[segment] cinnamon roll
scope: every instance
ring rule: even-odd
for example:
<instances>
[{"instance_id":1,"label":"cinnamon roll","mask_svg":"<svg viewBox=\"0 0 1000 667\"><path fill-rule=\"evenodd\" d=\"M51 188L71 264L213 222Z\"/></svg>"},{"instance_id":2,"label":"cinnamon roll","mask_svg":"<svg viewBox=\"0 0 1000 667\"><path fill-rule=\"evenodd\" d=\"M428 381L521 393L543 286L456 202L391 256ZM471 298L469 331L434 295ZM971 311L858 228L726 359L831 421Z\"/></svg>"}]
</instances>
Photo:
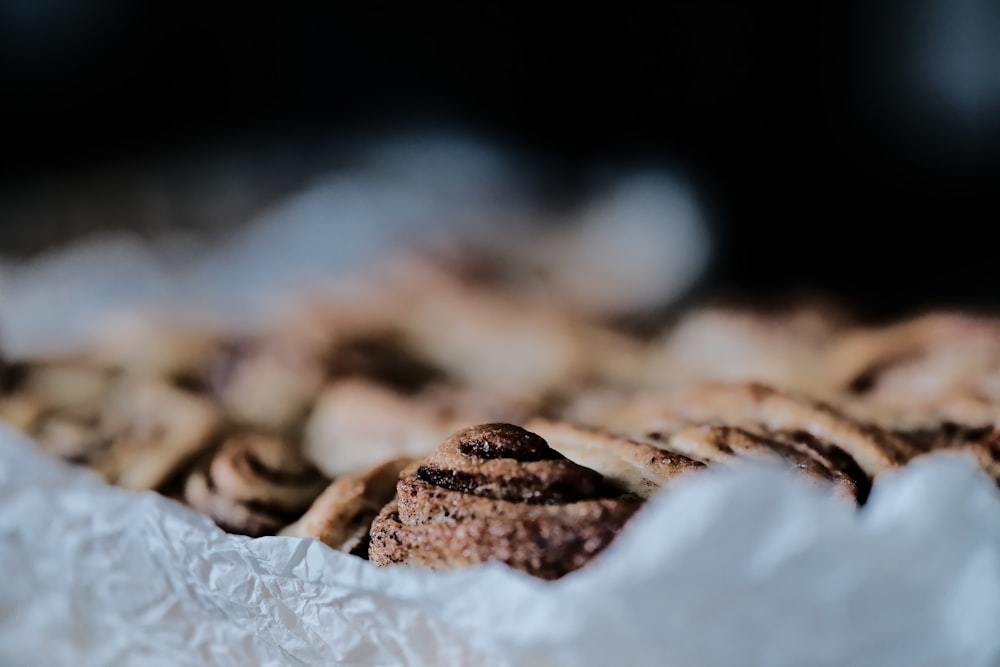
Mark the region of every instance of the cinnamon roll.
<instances>
[{"instance_id":1,"label":"cinnamon roll","mask_svg":"<svg viewBox=\"0 0 1000 667\"><path fill-rule=\"evenodd\" d=\"M966 398L953 398L935 402L928 410L915 412L898 408L888 409L883 406L868 410L873 422L908 442L913 447L913 457L941 451L958 451L970 454L989 475L1000 485L1000 406L980 403L970 403Z\"/></svg>"},{"instance_id":2,"label":"cinnamon roll","mask_svg":"<svg viewBox=\"0 0 1000 667\"><path fill-rule=\"evenodd\" d=\"M33 422L28 432L37 442L42 450L67 462L95 467L100 475L100 463L107 454L110 440L102 428L96 416L87 418L75 418L55 413L49 413L40 416Z\"/></svg>"},{"instance_id":3,"label":"cinnamon roll","mask_svg":"<svg viewBox=\"0 0 1000 667\"><path fill-rule=\"evenodd\" d=\"M112 369L88 360L72 358L50 359L23 364L17 380L16 394L28 397L39 404L45 411L73 417L94 415L100 410L113 383Z\"/></svg>"},{"instance_id":4,"label":"cinnamon roll","mask_svg":"<svg viewBox=\"0 0 1000 667\"><path fill-rule=\"evenodd\" d=\"M305 416L326 378L326 340L311 336L306 332L284 331L269 335L230 341L220 347L207 375L207 383L231 421L248 427L279 433L289 430Z\"/></svg>"},{"instance_id":5,"label":"cinnamon roll","mask_svg":"<svg viewBox=\"0 0 1000 667\"><path fill-rule=\"evenodd\" d=\"M905 440L880 428L853 420L829 405L757 384L707 384L670 398L637 399L603 415L599 425L610 430L685 454L697 460L710 462L733 456L761 456L785 460L814 478L832 482L843 491L862 497L871 478L883 470L902 465L914 455L913 447Z\"/></svg>"},{"instance_id":6,"label":"cinnamon roll","mask_svg":"<svg viewBox=\"0 0 1000 667\"><path fill-rule=\"evenodd\" d=\"M408 347L459 382L472 388L521 400L533 400L585 375L591 361L587 356L590 351L580 323L559 312L463 285L445 283L430 291L415 296L400 324L403 338Z\"/></svg>"},{"instance_id":7,"label":"cinnamon roll","mask_svg":"<svg viewBox=\"0 0 1000 667\"><path fill-rule=\"evenodd\" d=\"M204 397L177 388L164 381L151 378L126 378L115 387L102 414L100 429L109 442L107 453L97 463L98 472L111 482L133 490L155 489L161 486L167 479L209 446L221 424L220 416L215 406Z\"/></svg>"},{"instance_id":8,"label":"cinnamon roll","mask_svg":"<svg viewBox=\"0 0 1000 667\"><path fill-rule=\"evenodd\" d=\"M542 578L555 579L583 566L609 544L643 501L635 495L625 494L608 483L600 473L573 462L550 447L542 437L511 424L488 424L457 431L425 460L410 465L400 474L396 500L385 507L372 524L369 558L378 565L407 564L442 570L488 562L500 562Z\"/></svg>"},{"instance_id":9,"label":"cinnamon roll","mask_svg":"<svg viewBox=\"0 0 1000 667\"><path fill-rule=\"evenodd\" d=\"M784 389L811 391L821 387L824 381L819 368L823 353L839 331L841 317L829 309L806 307L771 313L729 308L714 307L696 310L685 315L675 326L651 346L649 357L643 371L646 386L669 388L710 381L737 382L761 382Z\"/></svg>"},{"instance_id":10,"label":"cinnamon roll","mask_svg":"<svg viewBox=\"0 0 1000 667\"><path fill-rule=\"evenodd\" d=\"M907 410L918 413L955 396L972 403L1000 405L1000 320L945 313L935 313L911 319L894 325L872 329L859 329L843 335L827 356L827 372L834 385L857 403Z\"/></svg>"},{"instance_id":11,"label":"cinnamon roll","mask_svg":"<svg viewBox=\"0 0 1000 667\"><path fill-rule=\"evenodd\" d=\"M393 499L401 470L413 460L408 458L396 458L377 465L371 469L335 480L322 493L299 520L283 529L279 534L284 536L303 537L314 537L332 548L367 558L371 522L382 508Z\"/></svg>"},{"instance_id":12,"label":"cinnamon roll","mask_svg":"<svg viewBox=\"0 0 1000 667\"><path fill-rule=\"evenodd\" d=\"M111 380L111 374L106 368L74 358L40 360L32 363L21 362L4 364L0 380L0 418L10 426L33 438L44 451L70 462L91 464L102 454L109 441L100 427L100 416Z\"/></svg>"},{"instance_id":13,"label":"cinnamon roll","mask_svg":"<svg viewBox=\"0 0 1000 667\"><path fill-rule=\"evenodd\" d=\"M129 312L112 318L98 329L95 339L83 346L82 352L86 357L103 366L122 371L127 374L168 379L187 378L197 375L209 362L219 343L218 333L208 326L196 326L189 322L182 324L168 321L164 316L146 312Z\"/></svg>"},{"instance_id":14,"label":"cinnamon roll","mask_svg":"<svg viewBox=\"0 0 1000 667\"><path fill-rule=\"evenodd\" d=\"M320 395L306 425L303 445L306 456L326 475L333 478L356 473L371 467L384 460L401 456L419 457L428 454L438 444L457 429L467 425L493 419L518 418L523 412L518 406L480 394L459 391L444 387L430 389L413 396L363 378L348 378L330 384Z\"/></svg>"},{"instance_id":15,"label":"cinnamon roll","mask_svg":"<svg viewBox=\"0 0 1000 667\"><path fill-rule=\"evenodd\" d=\"M297 449L287 442L274 436L252 433L243 433L229 436L207 464L191 473L185 485L184 498L194 508L206 514L225 530L255 537L273 534L301 514L326 485L323 477L303 459Z\"/></svg>"},{"instance_id":16,"label":"cinnamon roll","mask_svg":"<svg viewBox=\"0 0 1000 667\"><path fill-rule=\"evenodd\" d=\"M957 451L970 454L987 474L989 474L1000 487L1000 426L995 425L975 426L964 426L945 421L935 428L909 432L902 434L913 442L920 450L922 454L940 451Z\"/></svg>"}]
</instances>

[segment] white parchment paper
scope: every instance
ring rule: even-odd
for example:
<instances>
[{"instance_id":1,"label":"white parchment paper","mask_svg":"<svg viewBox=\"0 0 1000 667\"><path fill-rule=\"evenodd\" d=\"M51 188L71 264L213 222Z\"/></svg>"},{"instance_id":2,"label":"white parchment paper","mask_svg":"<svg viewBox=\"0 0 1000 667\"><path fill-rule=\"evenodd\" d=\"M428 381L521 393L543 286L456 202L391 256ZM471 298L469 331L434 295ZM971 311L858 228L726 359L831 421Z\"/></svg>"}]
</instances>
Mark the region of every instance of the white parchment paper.
<instances>
[{"instance_id":1,"label":"white parchment paper","mask_svg":"<svg viewBox=\"0 0 1000 667\"><path fill-rule=\"evenodd\" d=\"M26 665L714 665L1000 665L1000 499L990 480L962 455L944 454L917 461L901 472L880 479L869 503L861 512L777 469L750 467L699 475L655 497L596 563L557 582L542 582L497 565L444 574L399 567L382 569L304 538L247 538L225 534L204 517L153 493L136 494L104 485L89 473L46 458L6 429L0 435L0 665Z\"/></svg>"}]
</instances>

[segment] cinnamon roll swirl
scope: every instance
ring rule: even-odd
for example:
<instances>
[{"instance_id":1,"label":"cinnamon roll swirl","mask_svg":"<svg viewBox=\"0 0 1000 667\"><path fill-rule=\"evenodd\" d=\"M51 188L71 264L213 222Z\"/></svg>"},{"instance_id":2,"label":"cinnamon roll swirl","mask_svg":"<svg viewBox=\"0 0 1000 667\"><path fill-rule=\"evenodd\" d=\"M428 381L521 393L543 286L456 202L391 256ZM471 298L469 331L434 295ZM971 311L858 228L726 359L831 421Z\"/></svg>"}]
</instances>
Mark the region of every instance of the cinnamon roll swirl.
<instances>
[{"instance_id":1,"label":"cinnamon roll swirl","mask_svg":"<svg viewBox=\"0 0 1000 667\"><path fill-rule=\"evenodd\" d=\"M853 420L826 404L757 384L710 384L700 386L672 398L652 398L635 400L605 414L599 422L602 427L709 463L738 456L760 456L785 460L814 479L832 482L843 491L863 499L871 478L884 470L904 464L915 452L907 441L885 430Z\"/></svg>"},{"instance_id":2,"label":"cinnamon roll swirl","mask_svg":"<svg viewBox=\"0 0 1000 667\"><path fill-rule=\"evenodd\" d=\"M609 544L643 501L608 484L600 473L573 462L550 447L542 437L511 424L487 424L458 431L423 461L412 464L402 471L397 487L397 500L386 506L372 524L369 558L378 565L401 564L417 565L441 570L488 562L500 562L542 578L555 579L584 565Z\"/></svg>"},{"instance_id":3,"label":"cinnamon roll swirl","mask_svg":"<svg viewBox=\"0 0 1000 667\"><path fill-rule=\"evenodd\" d=\"M283 439L263 434L243 433L228 437L207 464L191 473L185 485L184 498L194 508L206 514L225 530L255 537L272 534L300 515L323 489L325 482L321 475L303 459L297 449Z\"/></svg>"}]
</instances>

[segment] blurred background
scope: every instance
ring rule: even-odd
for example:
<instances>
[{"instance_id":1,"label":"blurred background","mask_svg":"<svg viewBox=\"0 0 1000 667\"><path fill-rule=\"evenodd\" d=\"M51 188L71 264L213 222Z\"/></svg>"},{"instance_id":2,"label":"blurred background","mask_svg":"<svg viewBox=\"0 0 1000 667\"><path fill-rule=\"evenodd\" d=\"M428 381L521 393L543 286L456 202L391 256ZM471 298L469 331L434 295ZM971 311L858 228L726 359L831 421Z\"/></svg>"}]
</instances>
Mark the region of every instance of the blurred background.
<instances>
[{"instance_id":1,"label":"blurred background","mask_svg":"<svg viewBox=\"0 0 1000 667\"><path fill-rule=\"evenodd\" d=\"M889 317L933 304L995 309L1000 299L997 247L1000 205L1000 4L991 0L876 0L775 7L768 3L702 1L662 3L656 13L618 5L553 14L508 5L431 10L420 3L391 8L380 3L291 2L259 8L247 3L180 3L161 0L0 0L0 81L4 110L0 188L1 255L27 259L54 245L100 232L127 231L144 237L169 228L221 235L340 162L358 139L433 129L466 132L513 150L539 169L544 196L553 203L587 190L602 171L651 166L682 174L696 191L715 240L711 267L690 298L723 292L759 296L811 289L847 301L871 317Z\"/></svg>"}]
</instances>

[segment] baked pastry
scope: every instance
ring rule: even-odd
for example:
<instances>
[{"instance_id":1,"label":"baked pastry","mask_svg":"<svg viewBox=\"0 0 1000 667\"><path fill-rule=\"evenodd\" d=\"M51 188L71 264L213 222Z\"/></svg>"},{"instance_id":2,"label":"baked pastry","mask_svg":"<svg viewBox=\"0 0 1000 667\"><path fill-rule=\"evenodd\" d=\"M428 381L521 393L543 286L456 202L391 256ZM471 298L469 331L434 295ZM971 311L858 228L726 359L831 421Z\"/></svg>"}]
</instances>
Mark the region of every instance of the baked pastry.
<instances>
[{"instance_id":1,"label":"baked pastry","mask_svg":"<svg viewBox=\"0 0 1000 667\"><path fill-rule=\"evenodd\" d=\"M957 451L970 454L987 474L989 474L1000 487L1000 426L995 425L969 426L958 425L952 422L942 422L935 427L901 433L905 437L917 448L921 455L941 451Z\"/></svg>"},{"instance_id":2,"label":"baked pastry","mask_svg":"<svg viewBox=\"0 0 1000 667\"><path fill-rule=\"evenodd\" d=\"M48 358L30 362L8 363L4 365L0 390L0 417L10 426L33 438L43 450L68 462L90 464L102 455L108 444L108 439L100 428L100 418L112 380L112 373L106 368L75 356L69 356L61 359Z\"/></svg>"},{"instance_id":3,"label":"baked pastry","mask_svg":"<svg viewBox=\"0 0 1000 667\"><path fill-rule=\"evenodd\" d=\"M306 461L292 444L275 436L253 433L240 433L227 437L208 462L191 473L184 487L184 499L194 508L206 514L225 530L255 537L273 534L301 515L326 485L324 478Z\"/></svg>"},{"instance_id":4,"label":"baked pastry","mask_svg":"<svg viewBox=\"0 0 1000 667\"><path fill-rule=\"evenodd\" d=\"M382 565L401 563L442 569L498 561L543 578L557 578L587 563L611 541L642 503L678 478L710 467L761 459L792 467L817 484L863 503L874 477L941 449L967 452L1000 482L1000 319L937 313L886 326L846 328L842 316L820 304L775 311L712 307L691 311L651 339L636 332L643 319L609 322L647 297L606 287L578 261L547 265L543 254L517 252L500 243L487 249L455 244L409 252L359 281L319 287L304 298L282 301L262 329L221 332L183 327L146 314L113 321L73 354L4 364L0 370L0 419L34 437L46 452L87 465L116 485L172 493L234 533L309 536ZM587 253L602 251L588 240Z\"/></svg>"},{"instance_id":5,"label":"baked pastry","mask_svg":"<svg viewBox=\"0 0 1000 667\"><path fill-rule=\"evenodd\" d=\"M586 374L589 349L577 323L561 314L530 303L516 301L461 285L445 284L413 301L400 323L401 332L408 347L459 383L474 389L525 401L535 400Z\"/></svg>"},{"instance_id":6,"label":"baked pastry","mask_svg":"<svg viewBox=\"0 0 1000 667\"><path fill-rule=\"evenodd\" d=\"M402 456L423 457L453 432L466 425L491 419L519 417L522 411L515 405L484 395L441 387L410 395L365 378L348 378L330 384L322 391L306 424L303 446L306 457L328 476L335 478L360 472L388 459Z\"/></svg>"},{"instance_id":7,"label":"baked pastry","mask_svg":"<svg viewBox=\"0 0 1000 667\"><path fill-rule=\"evenodd\" d=\"M99 423L100 431L108 442L106 452L95 462L96 470L111 482L133 490L156 489L209 446L221 425L221 416L217 408L205 397L185 391L158 378L122 378L111 392Z\"/></svg>"},{"instance_id":8,"label":"baked pastry","mask_svg":"<svg viewBox=\"0 0 1000 667\"><path fill-rule=\"evenodd\" d=\"M825 386L820 371L824 352L840 329L842 318L830 309L803 307L768 313L744 309L714 307L695 310L682 316L678 323L652 344L643 372L646 387L672 388L710 381L735 382L758 382L789 390L813 391Z\"/></svg>"},{"instance_id":9,"label":"baked pastry","mask_svg":"<svg viewBox=\"0 0 1000 667\"><path fill-rule=\"evenodd\" d=\"M81 346L80 354L100 366L129 374L154 377L173 380L194 377L204 368L219 345L219 333L206 325L197 325L192 322L176 323L163 316L152 313L129 312L113 317L100 327L93 340Z\"/></svg>"},{"instance_id":10,"label":"baked pastry","mask_svg":"<svg viewBox=\"0 0 1000 667\"><path fill-rule=\"evenodd\" d=\"M870 405L901 408L917 413L945 402L953 403L956 398L972 403L1000 405L1000 320L947 313L933 313L884 327L852 330L840 337L827 356L825 372L832 385L856 400Z\"/></svg>"},{"instance_id":11,"label":"baked pastry","mask_svg":"<svg viewBox=\"0 0 1000 667\"><path fill-rule=\"evenodd\" d=\"M828 405L794 394L781 392L761 384L712 384L699 386L669 398L653 397L637 399L606 413L598 424L610 431L655 444L706 462L718 461L731 456L761 456L786 460L815 479L832 482L841 490L863 500L872 477L885 470L902 465L914 455L913 447L905 440L879 428L855 421Z\"/></svg>"},{"instance_id":12,"label":"baked pastry","mask_svg":"<svg viewBox=\"0 0 1000 667\"><path fill-rule=\"evenodd\" d=\"M542 578L555 579L584 565L610 542L643 501L609 484L600 473L575 463L553 449L539 436L511 424L488 424L465 429L453 435L426 459L408 466L400 475L396 501L386 506L372 524L369 558L378 565L409 564L441 570L488 562L500 562Z\"/></svg>"},{"instance_id":13,"label":"baked pastry","mask_svg":"<svg viewBox=\"0 0 1000 667\"><path fill-rule=\"evenodd\" d=\"M71 356L59 359L50 358L15 364L8 367L8 390L5 395L24 397L39 405L44 412L55 413L71 417L89 417L99 412L104 403L113 380L112 369L84 358Z\"/></svg>"},{"instance_id":14,"label":"baked pastry","mask_svg":"<svg viewBox=\"0 0 1000 667\"><path fill-rule=\"evenodd\" d=\"M217 350L207 374L207 385L225 411L230 420L244 426L276 433L287 432L305 416L326 379L328 341L325 337L314 335L311 330L280 329L253 337L229 340Z\"/></svg>"},{"instance_id":15,"label":"baked pastry","mask_svg":"<svg viewBox=\"0 0 1000 667\"><path fill-rule=\"evenodd\" d=\"M40 415L33 419L26 432L36 440L42 450L67 462L96 467L107 454L110 440L101 427L98 416L82 418L51 412Z\"/></svg>"},{"instance_id":16,"label":"baked pastry","mask_svg":"<svg viewBox=\"0 0 1000 667\"><path fill-rule=\"evenodd\" d=\"M680 475L691 473L704 468L704 464L677 452L672 452L644 443L568 422L562 422L543 419L533 419L524 426L526 430L543 438L550 447L574 462L599 472L604 478L606 483L622 491L647 499Z\"/></svg>"},{"instance_id":17,"label":"baked pastry","mask_svg":"<svg viewBox=\"0 0 1000 667\"><path fill-rule=\"evenodd\" d=\"M399 474L404 467L413 461L408 458L396 458L379 464L369 470L336 479L322 493L299 520L281 530L279 536L313 537L334 549L367 558L371 523L380 510L393 499Z\"/></svg>"}]
</instances>

